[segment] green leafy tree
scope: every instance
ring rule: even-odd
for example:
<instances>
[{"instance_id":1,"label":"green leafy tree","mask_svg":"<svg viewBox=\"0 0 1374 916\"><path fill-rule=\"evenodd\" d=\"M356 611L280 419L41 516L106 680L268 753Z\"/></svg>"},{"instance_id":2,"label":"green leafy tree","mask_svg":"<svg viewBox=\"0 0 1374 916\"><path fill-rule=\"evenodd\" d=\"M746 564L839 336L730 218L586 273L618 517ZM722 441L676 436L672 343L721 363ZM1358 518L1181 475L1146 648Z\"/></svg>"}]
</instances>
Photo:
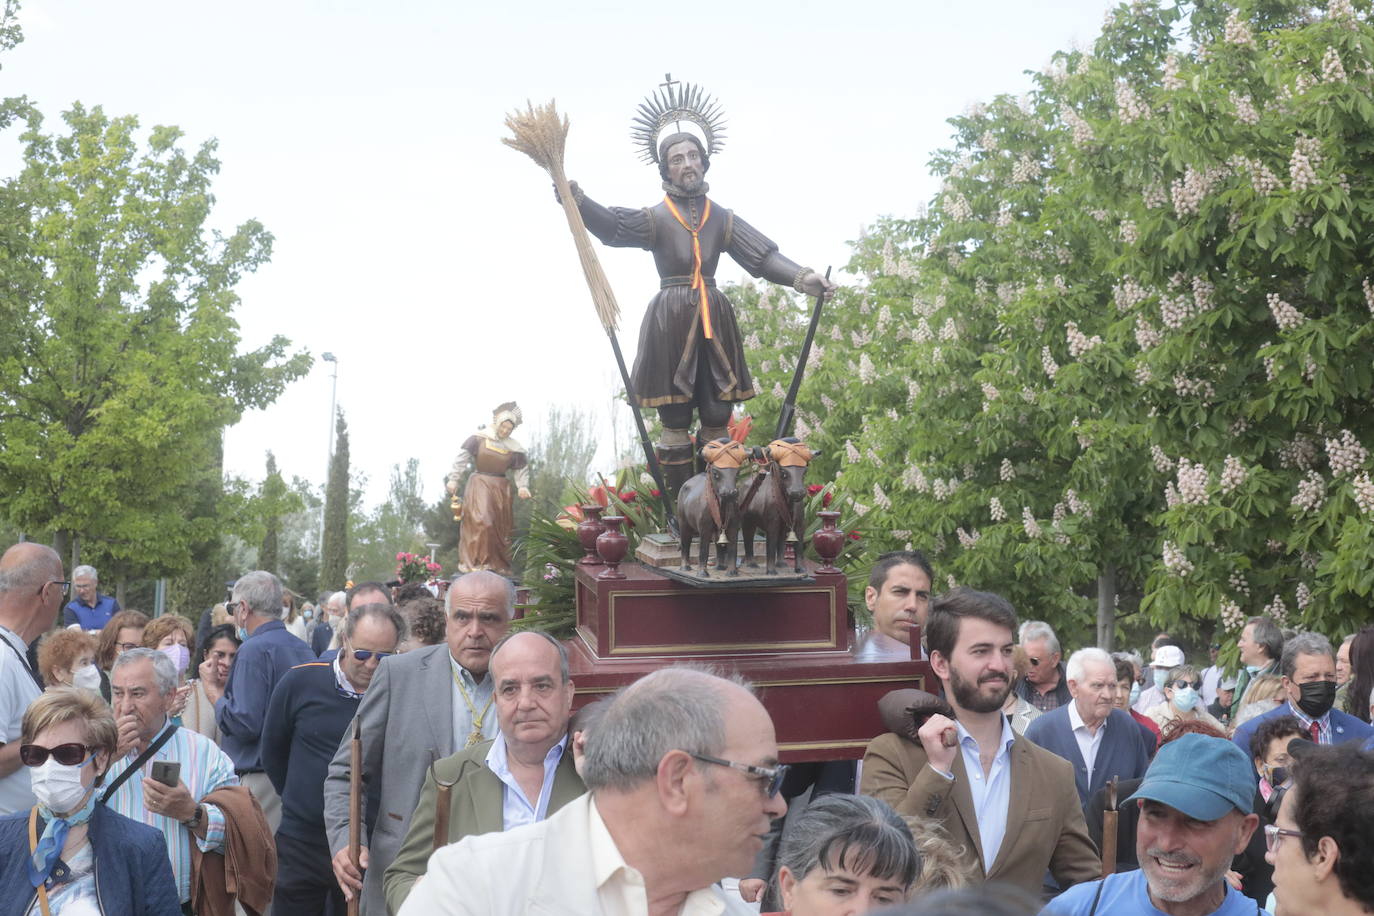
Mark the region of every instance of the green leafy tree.
<instances>
[{"instance_id":1,"label":"green leafy tree","mask_svg":"<svg viewBox=\"0 0 1374 916\"><path fill-rule=\"evenodd\" d=\"M417 459L410 458L404 467L395 464L391 471L387 500L370 513L357 512L353 517L350 534L353 545L351 557L357 567L357 578L387 581L394 577L397 552L428 554L423 529L426 512Z\"/></svg>"},{"instance_id":2,"label":"green leafy tree","mask_svg":"<svg viewBox=\"0 0 1374 916\"><path fill-rule=\"evenodd\" d=\"M279 537L281 506L287 499L290 494L278 470L274 454L269 449L266 461L266 475L260 487L260 498L263 504L264 532L259 552L259 568L275 573L279 573Z\"/></svg>"},{"instance_id":3,"label":"green leafy tree","mask_svg":"<svg viewBox=\"0 0 1374 916\"><path fill-rule=\"evenodd\" d=\"M45 134L38 113L28 110L22 173L0 185L0 211L19 217L22 231L6 233L8 263L0 293L0 511L24 529L51 530L62 550L79 531L85 556L130 577L175 573L191 568L197 547L242 523L201 498L205 474L217 465L219 435L247 409L266 406L311 364L307 353L287 354L289 342L280 337L254 351L238 353L239 335L233 317L239 279L269 258L272 237L254 220L225 235L208 229L212 180L219 166L213 141L187 152L175 127L155 127L140 144L134 117L112 118L78 104L64 115L65 133Z\"/></svg>"},{"instance_id":4,"label":"green leafy tree","mask_svg":"<svg viewBox=\"0 0 1374 916\"><path fill-rule=\"evenodd\" d=\"M336 421L335 451L331 457L329 475L325 493L323 542L319 578L321 588L334 589L343 588L348 579L349 551L350 483L348 432L342 409L338 409Z\"/></svg>"}]
</instances>

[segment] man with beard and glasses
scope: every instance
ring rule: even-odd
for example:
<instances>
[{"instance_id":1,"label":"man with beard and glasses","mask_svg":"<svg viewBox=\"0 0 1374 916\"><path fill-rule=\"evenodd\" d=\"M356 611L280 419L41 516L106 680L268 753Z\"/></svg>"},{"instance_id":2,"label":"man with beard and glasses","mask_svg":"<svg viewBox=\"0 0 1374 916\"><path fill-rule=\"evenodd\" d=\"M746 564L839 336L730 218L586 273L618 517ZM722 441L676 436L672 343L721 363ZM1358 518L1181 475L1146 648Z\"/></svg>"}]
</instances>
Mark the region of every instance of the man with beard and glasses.
<instances>
[{"instance_id":1,"label":"man with beard and glasses","mask_svg":"<svg viewBox=\"0 0 1374 916\"><path fill-rule=\"evenodd\" d=\"M871 741L862 764L861 791L887 802L900 814L938 820L955 845L963 847L965 871L973 881L1001 881L1038 895L1047 869L1063 888L1092 879L1100 873L1100 860L1088 834L1075 784L1074 769L1067 761L1014 733L1001 710L1008 695L1017 618L1012 607L1002 596L958 587L930 602L926 637L931 667L942 683L955 718L933 714L916 731L916 740L893 732ZM955 738L954 746L946 745L946 732Z\"/></svg>"},{"instance_id":2,"label":"man with beard and glasses","mask_svg":"<svg viewBox=\"0 0 1374 916\"><path fill-rule=\"evenodd\" d=\"M1055 898L1043 913L1059 916L1158 916L1249 916L1266 912L1230 884L1224 879L1234 856L1244 850L1259 821L1252 809L1254 793L1253 770L1245 754L1225 739L1190 733L1162 746L1132 799L1140 808L1135 847L1141 867L1075 887Z\"/></svg>"},{"instance_id":3,"label":"man with beard and glasses","mask_svg":"<svg viewBox=\"0 0 1374 916\"><path fill-rule=\"evenodd\" d=\"M1232 739L1243 752L1249 752L1253 735L1262 722L1287 715L1295 716L1310 739L1320 745L1339 744L1351 741L1365 742L1374 736L1374 728L1355 717L1332 708L1335 699L1336 677L1335 653L1326 637L1313 633L1299 633L1284 645L1280 660L1283 687L1289 701L1240 725Z\"/></svg>"}]
</instances>

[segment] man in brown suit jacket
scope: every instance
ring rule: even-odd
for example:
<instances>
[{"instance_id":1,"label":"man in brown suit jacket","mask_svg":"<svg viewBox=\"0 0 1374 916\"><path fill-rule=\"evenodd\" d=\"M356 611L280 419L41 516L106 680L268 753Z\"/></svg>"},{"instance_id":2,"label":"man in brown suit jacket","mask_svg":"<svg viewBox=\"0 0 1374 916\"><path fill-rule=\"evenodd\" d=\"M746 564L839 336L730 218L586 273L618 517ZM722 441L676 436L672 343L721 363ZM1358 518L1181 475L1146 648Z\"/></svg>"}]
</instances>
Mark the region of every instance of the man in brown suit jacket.
<instances>
[{"instance_id":1,"label":"man in brown suit jacket","mask_svg":"<svg viewBox=\"0 0 1374 916\"><path fill-rule=\"evenodd\" d=\"M937 819L965 852L965 867L974 879L1006 882L1039 896L1047 869L1063 889L1100 876L1101 861L1086 829L1070 763L1014 734L1001 710L1010 689L1011 654L1017 622L1011 605L999 596L959 587L931 602L926 635L931 667L942 681L956 721L935 713L922 723L913 722L907 735L889 733L872 740L864 757L860 791L889 803L898 813Z\"/></svg>"}]
</instances>

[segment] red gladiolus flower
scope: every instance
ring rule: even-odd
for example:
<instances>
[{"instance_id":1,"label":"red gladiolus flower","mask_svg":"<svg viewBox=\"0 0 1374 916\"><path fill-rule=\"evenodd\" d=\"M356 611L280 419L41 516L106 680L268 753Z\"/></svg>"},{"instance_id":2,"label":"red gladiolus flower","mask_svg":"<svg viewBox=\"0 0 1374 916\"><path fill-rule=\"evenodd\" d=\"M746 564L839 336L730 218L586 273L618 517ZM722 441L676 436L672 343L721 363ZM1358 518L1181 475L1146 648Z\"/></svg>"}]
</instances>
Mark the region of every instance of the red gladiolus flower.
<instances>
[{"instance_id":1,"label":"red gladiolus flower","mask_svg":"<svg viewBox=\"0 0 1374 916\"><path fill-rule=\"evenodd\" d=\"M652 498L659 498L663 495L659 489L653 489L650 491Z\"/></svg>"},{"instance_id":2,"label":"red gladiolus flower","mask_svg":"<svg viewBox=\"0 0 1374 916\"><path fill-rule=\"evenodd\" d=\"M832 501L833 496L833 492L826 492L823 498L823 507L829 507Z\"/></svg>"},{"instance_id":3,"label":"red gladiolus flower","mask_svg":"<svg viewBox=\"0 0 1374 916\"><path fill-rule=\"evenodd\" d=\"M619 498L626 503L631 503L636 499L637 495L636 491L631 490L618 494Z\"/></svg>"},{"instance_id":4,"label":"red gladiolus flower","mask_svg":"<svg viewBox=\"0 0 1374 916\"><path fill-rule=\"evenodd\" d=\"M858 531L851 530L848 534L849 539L856 541L860 540L862 536Z\"/></svg>"},{"instance_id":5,"label":"red gladiolus flower","mask_svg":"<svg viewBox=\"0 0 1374 916\"><path fill-rule=\"evenodd\" d=\"M813 496L818 493L823 489L823 485L817 484L812 484L807 486L807 490L808 494Z\"/></svg>"}]
</instances>

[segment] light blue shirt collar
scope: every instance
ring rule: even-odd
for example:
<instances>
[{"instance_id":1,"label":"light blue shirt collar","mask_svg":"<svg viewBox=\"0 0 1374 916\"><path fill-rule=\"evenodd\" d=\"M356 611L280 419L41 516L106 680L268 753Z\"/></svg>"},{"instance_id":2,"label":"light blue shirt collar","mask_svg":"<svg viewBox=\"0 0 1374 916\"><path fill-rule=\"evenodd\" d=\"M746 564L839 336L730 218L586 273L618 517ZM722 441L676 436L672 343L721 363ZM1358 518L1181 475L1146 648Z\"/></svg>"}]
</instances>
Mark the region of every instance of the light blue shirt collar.
<instances>
[{"instance_id":1,"label":"light blue shirt collar","mask_svg":"<svg viewBox=\"0 0 1374 916\"><path fill-rule=\"evenodd\" d=\"M568 742L568 735L566 731L561 740L549 749L543 761L543 778L538 799L532 804L510 770L506 741L502 736L493 742L485 758L486 765L503 782L503 829L508 830L544 819L547 815L554 776Z\"/></svg>"}]
</instances>

